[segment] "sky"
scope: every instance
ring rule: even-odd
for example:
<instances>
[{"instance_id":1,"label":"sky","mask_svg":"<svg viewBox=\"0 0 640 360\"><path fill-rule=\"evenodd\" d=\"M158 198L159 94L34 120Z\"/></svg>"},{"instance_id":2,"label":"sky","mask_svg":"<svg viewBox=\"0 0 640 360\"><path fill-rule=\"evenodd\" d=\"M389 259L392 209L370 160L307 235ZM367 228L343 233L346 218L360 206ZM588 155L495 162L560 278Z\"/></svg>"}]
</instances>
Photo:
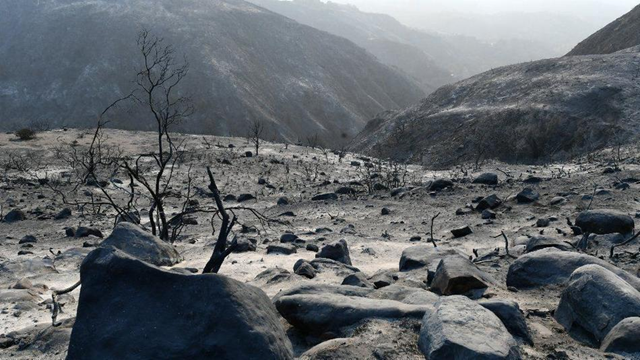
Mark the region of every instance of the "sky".
<instances>
[{"instance_id":1,"label":"sky","mask_svg":"<svg viewBox=\"0 0 640 360\"><path fill-rule=\"evenodd\" d=\"M428 12L432 13L445 12L480 13L487 14L505 12L549 12L566 14L600 22L609 22L629 11L640 2L636 0L331 0L338 3L354 4L363 11L386 13L399 18L406 16L411 12Z\"/></svg>"}]
</instances>

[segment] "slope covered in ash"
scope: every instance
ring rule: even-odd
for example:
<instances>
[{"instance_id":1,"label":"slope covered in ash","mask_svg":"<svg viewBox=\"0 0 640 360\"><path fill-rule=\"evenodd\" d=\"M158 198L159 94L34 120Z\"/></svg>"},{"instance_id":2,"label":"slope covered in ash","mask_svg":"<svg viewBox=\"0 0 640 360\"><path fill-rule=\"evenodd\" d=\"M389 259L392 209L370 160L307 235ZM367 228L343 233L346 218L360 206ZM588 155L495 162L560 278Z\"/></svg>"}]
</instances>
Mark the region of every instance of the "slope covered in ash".
<instances>
[{"instance_id":1,"label":"slope covered in ash","mask_svg":"<svg viewBox=\"0 0 640 360\"><path fill-rule=\"evenodd\" d=\"M436 167L455 164L461 161L479 161L490 158L503 160L532 162L550 159L564 159L605 146L620 143L638 136L639 99L638 70L640 66L637 47L614 54L567 57L510 66L490 71L452 85L443 87L417 105L403 111L383 113L370 122L354 143L354 149L385 157L417 162Z\"/></svg>"},{"instance_id":2,"label":"slope covered in ash","mask_svg":"<svg viewBox=\"0 0 640 360\"><path fill-rule=\"evenodd\" d=\"M178 54L185 54L191 68L181 90L192 96L197 112L179 129L186 132L245 135L248 124L255 119L265 121L268 138L296 141L314 133L331 141L341 134L356 134L372 116L383 110L408 106L425 95L416 84L349 41L297 23L285 17L240 0L44 0L8 0L0 2L0 58L0 106L2 113L0 128L7 130L31 121L45 121L55 126L93 126L97 115L114 100L130 91L140 60L136 44L136 35L144 26L173 46ZM134 111L119 114L114 126L129 129L148 129L147 113Z\"/></svg>"},{"instance_id":3,"label":"slope covered in ash","mask_svg":"<svg viewBox=\"0 0 640 360\"><path fill-rule=\"evenodd\" d=\"M589 37L577 45L568 55L608 54L639 45L640 45L640 5Z\"/></svg>"},{"instance_id":4,"label":"slope covered in ash","mask_svg":"<svg viewBox=\"0 0 640 360\"><path fill-rule=\"evenodd\" d=\"M540 49L539 45L520 39L485 42L472 37L431 33L407 27L391 16L364 12L355 7L317 0L295 0L291 1L269 0L249 0L254 3L307 25L348 39L369 51L384 63L396 67L418 81L424 91L430 93L439 87L471 76L496 67L543 58L540 53L549 53Z\"/></svg>"}]
</instances>

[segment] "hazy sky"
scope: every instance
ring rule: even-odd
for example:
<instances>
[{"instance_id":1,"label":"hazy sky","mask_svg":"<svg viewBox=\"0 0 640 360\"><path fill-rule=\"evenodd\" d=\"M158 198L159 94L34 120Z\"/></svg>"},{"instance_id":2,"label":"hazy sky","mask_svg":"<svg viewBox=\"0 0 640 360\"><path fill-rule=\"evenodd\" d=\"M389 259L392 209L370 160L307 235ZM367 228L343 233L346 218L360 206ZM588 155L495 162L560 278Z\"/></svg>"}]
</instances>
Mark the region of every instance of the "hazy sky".
<instances>
[{"instance_id":1,"label":"hazy sky","mask_svg":"<svg viewBox=\"0 0 640 360\"><path fill-rule=\"evenodd\" d=\"M515 11L520 12L551 12L567 14L597 21L610 21L622 15L638 4L639 0L331 0L335 2L353 4L366 11L387 13L394 16L399 17L415 11L423 12L427 11L432 13L445 12L486 13L509 12Z\"/></svg>"}]
</instances>

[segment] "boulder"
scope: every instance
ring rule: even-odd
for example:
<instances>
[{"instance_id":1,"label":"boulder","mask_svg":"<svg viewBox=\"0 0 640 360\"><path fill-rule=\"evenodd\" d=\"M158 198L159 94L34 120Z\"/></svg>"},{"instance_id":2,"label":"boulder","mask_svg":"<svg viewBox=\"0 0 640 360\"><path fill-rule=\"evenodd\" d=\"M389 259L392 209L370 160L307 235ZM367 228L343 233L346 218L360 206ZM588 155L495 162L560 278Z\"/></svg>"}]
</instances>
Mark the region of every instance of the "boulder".
<instances>
[{"instance_id":1,"label":"boulder","mask_svg":"<svg viewBox=\"0 0 640 360\"><path fill-rule=\"evenodd\" d=\"M436 179L436 180L432 182L429 186L428 190L431 191L440 191L450 187L453 187L454 183L450 180L446 179Z\"/></svg>"},{"instance_id":2,"label":"boulder","mask_svg":"<svg viewBox=\"0 0 640 360\"><path fill-rule=\"evenodd\" d=\"M257 250L257 240L243 237L241 237L237 239L237 243L235 248L233 250L234 253L237 253L252 252Z\"/></svg>"},{"instance_id":3,"label":"boulder","mask_svg":"<svg viewBox=\"0 0 640 360\"><path fill-rule=\"evenodd\" d=\"M556 320L574 337L589 344L597 346L602 342L613 327L626 318L640 316L640 292L635 289L623 279L601 266L595 265L586 265L576 270L571 276L567 287L563 290L559 305L555 313Z\"/></svg>"},{"instance_id":4,"label":"boulder","mask_svg":"<svg viewBox=\"0 0 640 360\"><path fill-rule=\"evenodd\" d=\"M502 300L496 299L494 300L483 300L479 302L480 305L494 313L499 318L510 333L514 336L522 339L526 343L533 346L533 340L527 325L523 314L519 306L515 301L509 300Z\"/></svg>"},{"instance_id":5,"label":"boulder","mask_svg":"<svg viewBox=\"0 0 640 360\"><path fill-rule=\"evenodd\" d=\"M157 266L172 266L180 262L182 258L172 245L159 239L159 238L143 230L135 224L125 222L117 225L109 237L104 240L99 247L110 247L118 249L128 254L141 260Z\"/></svg>"},{"instance_id":6,"label":"boulder","mask_svg":"<svg viewBox=\"0 0 640 360\"><path fill-rule=\"evenodd\" d=\"M298 238L298 236L294 234L290 233L286 233L281 235L280 240L281 243L291 243L295 242Z\"/></svg>"},{"instance_id":7,"label":"boulder","mask_svg":"<svg viewBox=\"0 0 640 360\"><path fill-rule=\"evenodd\" d=\"M98 229L81 226L76 229L74 237L79 238L83 238L91 236L94 236L99 238L103 238L104 236L102 232Z\"/></svg>"},{"instance_id":8,"label":"boulder","mask_svg":"<svg viewBox=\"0 0 640 360\"><path fill-rule=\"evenodd\" d=\"M294 266L294 270L295 274L311 279L315 277L316 275L316 271L314 267L308 262L304 260L299 260Z\"/></svg>"},{"instance_id":9,"label":"boulder","mask_svg":"<svg viewBox=\"0 0 640 360\"><path fill-rule=\"evenodd\" d=\"M623 213L612 210L591 210L580 213L576 220L575 225L581 228L585 232L599 234L604 234L617 233L626 234L632 232L635 226L633 218Z\"/></svg>"},{"instance_id":10,"label":"boulder","mask_svg":"<svg viewBox=\"0 0 640 360\"><path fill-rule=\"evenodd\" d=\"M277 205L281 206L288 205L289 203L289 201L287 197L279 197L277 201Z\"/></svg>"},{"instance_id":11,"label":"boulder","mask_svg":"<svg viewBox=\"0 0 640 360\"><path fill-rule=\"evenodd\" d=\"M64 208L54 216L54 220L64 220L70 218L72 215L72 210L69 208Z\"/></svg>"},{"instance_id":12,"label":"boulder","mask_svg":"<svg viewBox=\"0 0 640 360\"><path fill-rule=\"evenodd\" d=\"M480 184L487 185L491 186L498 185L499 179L498 180L498 175L494 173L484 173L475 178L473 181L474 184Z\"/></svg>"},{"instance_id":13,"label":"boulder","mask_svg":"<svg viewBox=\"0 0 640 360\"><path fill-rule=\"evenodd\" d=\"M486 197L479 201L476 207L476 210L479 211L490 210L495 209L501 205L502 201L496 194L492 194L492 195Z\"/></svg>"},{"instance_id":14,"label":"boulder","mask_svg":"<svg viewBox=\"0 0 640 360\"><path fill-rule=\"evenodd\" d=\"M316 258L325 258L334 260L345 264L350 266L352 265L351 261L347 242L343 239L324 246L320 251L320 252L316 254Z\"/></svg>"},{"instance_id":15,"label":"boulder","mask_svg":"<svg viewBox=\"0 0 640 360\"><path fill-rule=\"evenodd\" d=\"M356 190L350 187L339 187L335 192L336 194L345 195L352 195L356 193Z\"/></svg>"},{"instance_id":16,"label":"boulder","mask_svg":"<svg viewBox=\"0 0 640 360\"><path fill-rule=\"evenodd\" d=\"M419 347L426 359L472 359L485 360L508 359L520 359L517 343L496 315L468 298L461 296L440 297L433 310L426 311L423 319L419 340Z\"/></svg>"},{"instance_id":17,"label":"boulder","mask_svg":"<svg viewBox=\"0 0 640 360\"><path fill-rule=\"evenodd\" d=\"M374 286L366 277L363 273L359 272L349 275L343 280L342 285L346 285L359 287L366 288L374 288Z\"/></svg>"},{"instance_id":18,"label":"boulder","mask_svg":"<svg viewBox=\"0 0 640 360\"><path fill-rule=\"evenodd\" d=\"M25 213L21 210L17 209L13 209L6 214L4 218L4 221L8 223L12 223L26 220L26 217Z\"/></svg>"},{"instance_id":19,"label":"boulder","mask_svg":"<svg viewBox=\"0 0 640 360\"><path fill-rule=\"evenodd\" d=\"M323 201L334 200L338 200L338 195L335 193L326 193L324 194L319 194L311 198L313 199L310 200L315 201Z\"/></svg>"},{"instance_id":20,"label":"boulder","mask_svg":"<svg viewBox=\"0 0 640 360\"><path fill-rule=\"evenodd\" d=\"M25 235L19 242L19 244L30 244L37 243L38 241L36 237L32 235Z\"/></svg>"},{"instance_id":21,"label":"boulder","mask_svg":"<svg viewBox=\"0 0 640 360\"><path fill-rule=\"evenodd\" d=\"M431 282L431 290L441 295L465 295L474 298L480 298L492 282L487 274L484 273L468 259L458 255L453 255L442 258Z\"/></svg>"},{"instance_id":22,"label":"boulder","mask_svg":"<svg viewBox=\"0 0 640 360\"><path fill-rule=\"evenodd\" d=\"M462 253L455 249L440 247L436 248L431 245L419 245L411 247L404 250L400 259L399 268L400 271L410 271L426 267L428 272L428 278L431 279L435 273L440 260L444 257L452 255L457 255L464 256Z\"/></svg>"},{"instance_id":23,"label":"boulder","mask_svg":"<svg viewBox=\"0 0 640 360\"><path fill-rule=\"evenodd\" d=\"M76 321L73 327L67 359L117 359L136 358L145 359L174 358L275 359L293 359L292 348L270 300L262 290L217 274L197 275L183 275L163 270L129 256L117 249L99 248L88 255L81 268L82 283Z\"/></svg>"},{"instance_id":24,"label":"boulder","mask_svg":"<svg viewBox=\"0 0 640 360\"><path fill-rule=\"evenodd\" d=\"M507 286L514 287L520 289L533 288L541 286L563 284L570 278L572 273L582 266L592 264L599 265L611 271L629 283L635 288L640 290L640 279L633 275L601 259L591 256L574 252L563 251L553 248L548 248L523 255L513 262L509 268L507 276Z\"/></svg>"},{"instance_id":25,"label":"boulder","mask_svg":"<svg viewBox=\"0 0 640 360\"><path fill-rule=\"evenodd\" d=\"M312 334L320 335L328 333L339 334L348 328L358 324L363 321L373 319L383 319L394 320L408 318L420 319L431 305L410 305L395 301L341 295L333 293L323 293L319 294L302 294L278 296L273 300L280 313L288 322L301 331ZM343 286L352 288L351 286Z\"/></svg>"},{"instance_id":26,"label":"boulder","mask_svg":"<svg viewBox=\"0 0 640 360\"><path fill-rule=\"evenodd\" d=\"M277 254L290 255L294 253L297 253L297 248L295 245L287 244L272 244L267 247L267 254Z\"/></svg>"},{"instance_id":27,"label":"boulder","mask_svg":"<svg viewBox=\"0 0 640 360\"><path fill-rule=\"evenodd\" d=\"M256 199L252 194L240 194L237 198L237 202L241 203L244 202Z\"/></svg>"},{"instance_id":28,"label":"boulder","mask_svg":"<svg viewBox=\"0 0 640 360\"><path fill-rule=\"evenodd\" d=\"M526 188L516 195L516 199L518 203L522 204L526 204L535 202L535 201L539 200L540 196L539 193L530 188Z\"/></svg>"},{"instance_id":29,"label":"boulder","mask_svg":"<svg viewBox=\"0 0 640 360\"><path fill-rule=\"evenodd\" d=\"M573 247L567 243L557 238L548 236L538 235L540 236L534 236L529 239L526 244L526 252L528 253L540 250L551 247L561 250L565 251L569 251L573 250Z\"/></svg>"},{"instance_id":30,"label":"boulder","mask_svg":"<svg viewBox=\"0 0 640 360\"><path fill-rule=\"evenodd\" d=\"M127 222L135 224L140 224L141 222L141 218L139 212L135 211L129 211L131 212L126 212L119 215L116 219L116 223Z\"/></svg>"},{"instance_id":31,"label":"boulder","mask_svg":"<svg viewBox=\"0 0 640 360\"><path fill-rule=\"evenodd\" d=\"M464 237L473 233L472 229L468 226L464 226L464 227L452 230L451 231L452 235L456 238Z\"/></svg>"},{"instance_id":32,"label":"boulder","mask_svg":"<svg viewBox=\"0 0 640 360\"><path fill-rule=\"evenodd\" d=\"M289 280L291 277L291 273L287 270L275 267L276 268L270 268L263 271L254 277L254 281L260 283L268 285L285 281Z\"/></svg>"},{"instance_id":33,"label":"boulder","mask_svg":"<svg viewBox=\"0 0 640 360\"><path fill-rule=\"evenodd\" d=\"M406 304L419 305L434 305L440 297L432 292L422 289L395 284L388 286L377 290L367 295L367 297L377 299L382 299L398 301Z\"/></svg>"},{"instance_id":34,"label":"boulder","mask_svg":"<svg viewBox=\"0 0 640 360\"><path fill-rule=\"evenodd\" d=\"M604 352L613 353L629 356L640 357L640 317L631 317L620 321L617 325L612 328L604 339L601 344L600 350Z\"/></svg>"}]
</instances>

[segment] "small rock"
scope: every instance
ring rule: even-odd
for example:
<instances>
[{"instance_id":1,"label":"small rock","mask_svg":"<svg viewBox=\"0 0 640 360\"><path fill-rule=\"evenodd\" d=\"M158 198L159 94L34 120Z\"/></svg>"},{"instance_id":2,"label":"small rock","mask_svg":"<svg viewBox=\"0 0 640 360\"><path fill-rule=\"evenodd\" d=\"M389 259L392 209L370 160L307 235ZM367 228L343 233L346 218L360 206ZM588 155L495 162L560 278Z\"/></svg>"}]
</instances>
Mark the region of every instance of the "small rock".
<instances>
[{"instance_id":1,"label":"small rock","mask_svg":"<svg viewBox=\"0 0 640 360\"><path fill-rule=\"evenodd\" d=\"M537 201L540 197L539 193L530 188L527 188L517 194L516 199L518 203L522 204L526 204L531 203Z\"/></svg>"},{"instance_id":2,"label":"small rock","mask_svg":"<svg viewBox=\"0 0 640 360\"><path fill-rule=\"evenodd\" d=\"M345 239L340 240L324 246L318 254L316 254L316 258L326 258L334 260L343 263L347 265L352 265L349 253L348 245Z\"/></svg>"},{"instance_id":3,"label":"small rock","mask_svg":"<svg viewBox=\"0 0 640 360\"><path fill-rule=\"evenodd\" d=\"M290 255L296 253L297 253L297 247L293 245L287 244L272 244L274 245L269 245L267 248L267 254L279 254Z\"/></svg>"},{"instance_id":4,"label":"small rock","mask_svg":"<svg viewBox=\"0 0 640 360\"><path fill-rule=\"evenodd\" d=\"M493 173L484 173L475 178L473 181L474 184L480 184L492 186L497 185L499 180L497 174Z\"/></svg>"},{"instance_id":5,"label":"small rock","mask_svg":"<svg viewBox=\"0 0 640 360\"><path fill-rule=\"evenodd\" d=\"M359 287L366 288L374 288L374 285L370 282L369 282L364 274L360 272L359 272L347 276L343 281L341 285L346 285Z\"/></svg>"},{"instance_id":6,"label":"small rock","mask_svg":"<svg viewBox=\"0 0 640 360\"><path fill-rule=\"evenodd\" d=\"M452 230L451 231L451 232L455 238L457 238L464 237L473 233L472 229L468 226L466 226L464 227Z\"/></svg>"}]
</instances>

